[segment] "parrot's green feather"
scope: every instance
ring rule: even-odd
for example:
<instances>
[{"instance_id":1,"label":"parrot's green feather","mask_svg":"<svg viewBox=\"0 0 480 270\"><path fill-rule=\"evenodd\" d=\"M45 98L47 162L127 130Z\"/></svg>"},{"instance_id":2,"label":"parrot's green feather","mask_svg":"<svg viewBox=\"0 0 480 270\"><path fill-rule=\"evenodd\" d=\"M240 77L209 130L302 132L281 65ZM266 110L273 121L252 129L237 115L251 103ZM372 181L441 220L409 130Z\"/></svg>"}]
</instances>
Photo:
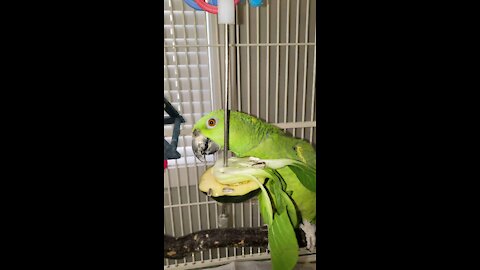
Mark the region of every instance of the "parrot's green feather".
<instances>
[{"instance_id":1,"label":"parrot's green feather","mask_svg":"<svg viewBox=\"0 0 480 270\"><path fill-rule=\"evenodd\" d=\"M272 206L270 202L270 198L267 192L261 192L261 193L258 197L259 203L262 220L265 222L263 223L269 226L271 226L273 221L273 211Z\"/></svg>"},{"instance_id":2,"label":"parrot's green feather","mask_svg":"<svg viewBox=\"0 0 480 270\"><path fill-rule=\"evenodd\" d=\"M297 210L291 198L284 192L281 193L281 194L285 203L286 203L287 211L289 217L292 225L295 229L299 224Z\"/></svg>"},{"instance_id":3,"label":"parrot's green feather","mask_svg":"<svg viewBox=\"0 0 480 270\"><path fill-rule=\"evenodd\" d=\"M274 172L268 181L265 186L272 196L272 200L275 206L275 210L271 224L269 224L268 236L270 249L272 258L272 267L274 270L289 269L293 269L298 259L298 245L294 229L298 224L297 212L291 198L287 195L286 190L282 189L283 178L278 174ZM260 200L260 209L265 208L265 199Z\"/></svg>"},{"instance_id":4,"label":"parrot's green feather","mask_svg":"<svg viewBox=\"0 0 480 270\"><path fill-rule=\"evenodd\" d=\"M316 166L316 154L314 148L306 141L292 137L279 128L262 120L241 112L234 111L230 111L229 142L229 150L239 157L252 156L265 159L284 159L286 158L301 161L313 168ZM222 147L224 144L224 110L216 110L204 116L194 125L194 129L200 130L202 134ZM207 125L209 119L215 119L216 124L213 128Z\"/></svg>"},{"instance_id":5,"label":"parrot's green feather","mask_svg":"<svg viewBox=\"0 0 480 270\"><path fill-rule=\"evenodd\" d=\"M308 189L313 192L316 192L316 171L308 166L297 163L296 164L288 166L293 172L302 184Z\"/></svg>"},{"instance_id":6,"label":"parrot's green feather","mask_svg":"<svg viewBox=\"0 0 480 270\"><path fill-rule=\"evenodd\" d=\"M316 216L316 193L306 188L298 178L296 174L292 171L291 166L287 166L277 170L284 180L286 184L286 190L287 194L291 192L290 196L300 213L302 218L306 219L310 222L314 221Z\"/></svg>"},{"instance_id":7,"label":"parrot's green feather","mask_svg":"<svg viewBox=\"0 0 480 270\"><path fill-rule=\"evenodd\" d=\"M270 179L267 183L266 185L272 196L274 201L275 208L278 213L282 213L286 208L286 206L283 198L281 194L282 193L283 193L281 181L283 180L276 178L278 179Z\"/></svg>"},{"instance_id":8,"label":"parrot's green feather","mask_svg":"<svg viewBox=\"0 0 480 270\"><path fill-rule=\"evenodd\" d=\"M300 162L288 166L275 171L277 172L285 182L287 194L292 198L302 217L306 219L310 222L315 221L316 213L316 154L314 148L306 141L289 136L279 128L262 120L241 112L234 111L230 111L230 131L229 150L239 157L246 157L251 156L263 159L292 159ZM224 110L216 110L204 116L194 125L194 129L199 130L206 137L223 147L224 141ZM214 127L207 127L208 119L216 119ZM277 195L271 194L273 198Z\"/></svg>"},{"instance_id":9,"label":"parrot's green feather","mask_svg":"<svg viewBox=\"0 0 480 270\"><path fill-rule=\"evenodd\" d=\"M288 270L293 269L298 259L298 245L294 230L302 219L314 224L316 223L316 154L312 145L303 140L289 136L279 128L242 112L230 111L229 142L229 150L239 157L255 157L261 159L288 159L297 161L290 165L275 169L265 169L271 176L266 183L259 197L260 212L263 220L269 226L268 235L273 267L274 270ZM224 142L224 110L219 110L210 113L201 118L194 126L194 130L200 131L203 135L223 148ZM214 126L208 125L214 122Z\"/></svg>"},{"instance_id":10,"label":"parrot's green feather","mask_svg":"<svg viewBox=\"0 0 480 270\"><path fill-rule=\"evenodd\" d=\"M299 249L295 233L286 210L282 212L284 213L276 215L271 226L268 229L268 236L270 249L271 253L272 263L272 268L280 270L287 269L293 269L297 263L298 257L298 251Z\"/></svg>"}]
</instances>

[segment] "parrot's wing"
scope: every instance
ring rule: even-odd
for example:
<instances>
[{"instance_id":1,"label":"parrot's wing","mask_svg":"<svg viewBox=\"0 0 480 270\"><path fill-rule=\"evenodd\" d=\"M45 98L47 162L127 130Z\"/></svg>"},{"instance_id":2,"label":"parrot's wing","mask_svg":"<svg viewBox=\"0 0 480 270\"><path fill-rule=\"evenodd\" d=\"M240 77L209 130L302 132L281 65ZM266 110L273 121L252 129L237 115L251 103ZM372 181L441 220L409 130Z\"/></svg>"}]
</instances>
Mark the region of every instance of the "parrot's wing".
<instances>
[{"instance_id":1,"label":"parrot's wing","mask_svg":"<svg viewBox=\"0 0 480 270\"><path fill-rule=\"evenodd\" d=\"M268 238L272 262L272 270L293 269L298 261L298 251L299 249L294 228L298 226L299 220L293 200L286 194L286 184L281 175L276 171L271 169L267 169L273 177L266 183L265 188L271 196L260 197L260 207L262 215L268 226ZM273 211L271 205L264 204L271 199L275 207L275 211Z\"/></svg>"},{"instance_id":2,"label":"parrot's wing","mask_svg":"<svg viewBox=\"0 0 480 270\"><path fill-rule=\"evenodd\" d=\"M296 163L288 166L293 172L297 177L302 184L304 186L308 189L313 192L316 192L316 170L307 165L303 163Z\"/></svg>"},{"instance_id":3,"label":"parrot's wing","mask_svg":"<svg viewBox=\"0 0 480 270\"><path fill-rule=\"evenodd\" d=\"M272 225L268 229L268 239L271 250L272 265L272 269L276 270L279 269L293 269L298 261L298 250L299 248L294 229L290 222L290 220L287 211L283 211L282 214L277 214L273 220Z\"/></svg>"}]
</instances>

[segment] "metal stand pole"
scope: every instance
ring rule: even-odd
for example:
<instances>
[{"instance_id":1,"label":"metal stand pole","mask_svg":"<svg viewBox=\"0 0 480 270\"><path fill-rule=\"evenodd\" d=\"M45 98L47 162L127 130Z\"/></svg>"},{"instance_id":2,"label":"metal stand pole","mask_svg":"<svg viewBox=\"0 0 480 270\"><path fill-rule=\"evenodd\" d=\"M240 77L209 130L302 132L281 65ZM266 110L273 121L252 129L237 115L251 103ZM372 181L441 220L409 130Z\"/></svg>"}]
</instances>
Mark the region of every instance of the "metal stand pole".
<instances>
[{"instance_id":1,"label":"metal stand pole","mask_svg":"<svg viewBox=\"0 0 480 270\"><path fill-rule=\"evenodd\" d=\"M229 25L225 23L225 84L224 91L225 89L224 100L224 151L223 156L224 158L223 163L224 167L228 167L228 159L229 139L229 106L228 102L229 98L229 93L228 89L229 83L229 62L228 29Z\"/></svg>"}]
</instances>

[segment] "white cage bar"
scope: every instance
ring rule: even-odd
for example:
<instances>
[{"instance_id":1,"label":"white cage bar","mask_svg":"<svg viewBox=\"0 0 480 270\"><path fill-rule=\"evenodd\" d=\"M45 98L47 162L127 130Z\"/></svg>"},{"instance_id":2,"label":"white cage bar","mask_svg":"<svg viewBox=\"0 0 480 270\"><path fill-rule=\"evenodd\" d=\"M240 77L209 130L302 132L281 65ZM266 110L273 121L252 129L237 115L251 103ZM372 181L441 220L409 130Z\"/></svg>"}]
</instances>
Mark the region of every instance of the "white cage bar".
<instances>
[{"instance_id":1,"label":"white cage bar","mask_svg":"<svg viewBox=\"0 0 480 270\"><path fill-rule=\"evenodd\" d=\"M316 26L315 1L305 0L269 0L260 8L249 7L247 0L236 6L236 26L231 28L230 60L231 88L231 109L243 111L275 124L297 137L305 139L315 145L316 120L315 116L316 70ZM205 164L196 160L191 149L191 133L193 124L204 114L212 110L221 108L223 98L222 90L224 69L223 64L223 27L218 26L216 15L194 10L180 0L164 0L164 95L187 121L182 125L177 149L181 156L179 160L169 160L164 180L164 233L177 237L201 230L218 228L219 207L216 202L198 190L198 180L206 169L213 164L215 157L210 157ZM164 269L195 269L224 264L233 260L260 260L270 258L264 248L249 247L245 248L221 248L200 252L195 252L183 259L177 260L164 259ZM257 198L242 203L227 205L231 227L262 226ZM166 127L165 134L170 137L172 130ZM310 256L304 256L302 260L315 260ZM301 254L311 254L302 249Z\"/></svg>"}]
</instances>

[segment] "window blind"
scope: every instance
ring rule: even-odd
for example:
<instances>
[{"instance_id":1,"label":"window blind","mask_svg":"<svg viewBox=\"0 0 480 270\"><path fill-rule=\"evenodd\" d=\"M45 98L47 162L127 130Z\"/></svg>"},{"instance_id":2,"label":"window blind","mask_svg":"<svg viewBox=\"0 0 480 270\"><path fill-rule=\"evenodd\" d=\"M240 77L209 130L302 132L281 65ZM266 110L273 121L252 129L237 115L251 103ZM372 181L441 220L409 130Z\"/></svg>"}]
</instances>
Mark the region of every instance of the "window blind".
<instances>
[{"instance_id":1,"label":"window blind","mask_svg":"<svg viewBox=\"0 0 480 270\"><path fill-rule=\"evenodd\" d=\"M178 166L192 165L195 163L191 143L192 139L191 132L194 123L204 114L212 110L209 75L209 64L207 44L207 23L206 13L197 11L185 6L183 1L173 0L164 0L164 95L172 105L184 118L186 122L182 124L177 151L183 156L174 162ZM173 125L168 125L164 127L167 142L171 140ZM210 156L209 161L214 160Z\"/></svg>"}]
</instances>

